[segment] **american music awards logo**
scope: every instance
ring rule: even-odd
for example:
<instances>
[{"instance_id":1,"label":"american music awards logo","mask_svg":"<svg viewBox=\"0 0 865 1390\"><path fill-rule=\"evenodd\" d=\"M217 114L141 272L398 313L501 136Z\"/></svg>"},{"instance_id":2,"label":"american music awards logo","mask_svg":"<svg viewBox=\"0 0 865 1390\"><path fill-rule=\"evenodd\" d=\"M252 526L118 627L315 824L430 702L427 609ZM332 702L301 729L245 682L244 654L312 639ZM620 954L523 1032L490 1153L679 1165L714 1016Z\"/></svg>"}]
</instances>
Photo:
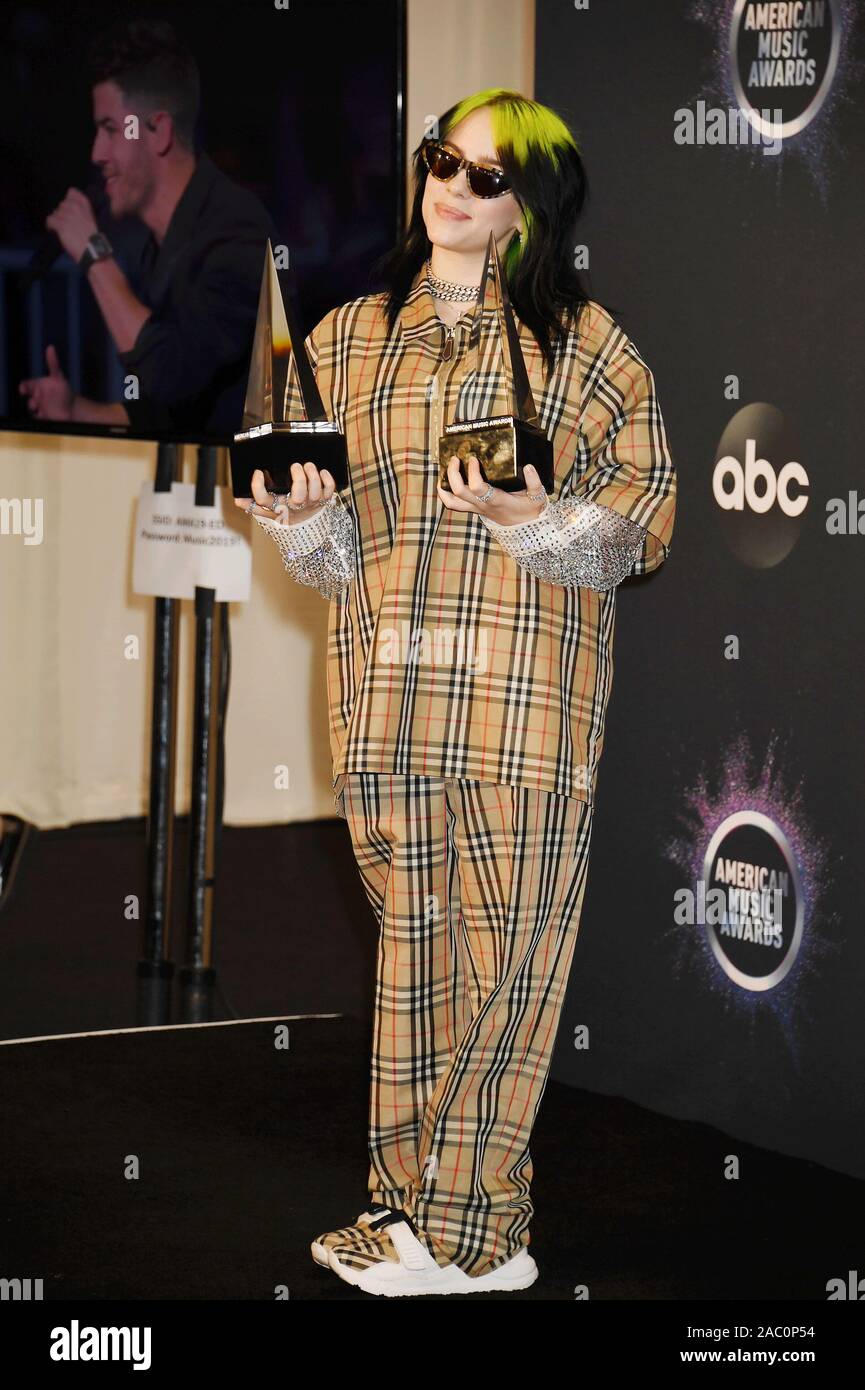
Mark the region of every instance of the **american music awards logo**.
<instances>
[{"instance_id":1,"label":"american music awards logo","mask_svg":"<svg viewBox=\"0 0 865 1390\"><path fill-rule=\"evenodd\" d=\"M708 910L704 914L707 939L718 963L732 981L749 990L768 990L783 980L796 960L801 943L804 919L803 891L796 859L785 833L773 818L751 808L728 815L714 831L705 852L701 887Z\"/></svg>"},{"instance_id":2,"label":"american music awards logo","mask_svg":"<svg viewBox=\"0 0 865 1390\"><path fill-rule=\"evenodd\" d=\"M804 161L824 200L835 165L832 159L834 114L840 103L855 101L863 76L863 64L854 52L853 42L860 0L688 0L685 20L702 25L712 37L711 67L687 99L692 106L704 101L710 109L738 111L753 130L756 146L739 140L738 148L758 157L766 171L778 161L761 159L767 141L779 146L780 154L793 149Z\"/></svg>"},{"instance_id":3,"label":"american music awards logo","mask_svg":"<svg viewBox=\"0 0 865 1390\"><path fill-rule=\"evenodd\" d=\"M712 777L704 768L681 797L681 829L662 844L662 855L680 871L671 906L671 926L664 934L671 947L675 972L697 975L709 990L726 994L736 1007L767 1007L780 1014L792 1039L791 1015L804 994L799 985L813 973L824 955L842 949L836 914L826 906L834 861L831 844L816 833L805 805L802 789L781 766L778 734L773 734L763 755L751 748L744 732L733 737Z\"/></svg>"},{"instance_id":4,"label":"american music awards logo","mask_svg":"<svg viewBox=\"0 0 865 1390\"><path fill-rule=\"evenodd\" d=\"M803 130L818 113L830 89L837 70L842 28L838 0L790 0L766 4L758 0L736 0L729 28L729 59L732 84L738 106L761 133L787 139ZM767 107L781 112L781 126L766 127L764 113Z\"/></svg>"}]
</instances>

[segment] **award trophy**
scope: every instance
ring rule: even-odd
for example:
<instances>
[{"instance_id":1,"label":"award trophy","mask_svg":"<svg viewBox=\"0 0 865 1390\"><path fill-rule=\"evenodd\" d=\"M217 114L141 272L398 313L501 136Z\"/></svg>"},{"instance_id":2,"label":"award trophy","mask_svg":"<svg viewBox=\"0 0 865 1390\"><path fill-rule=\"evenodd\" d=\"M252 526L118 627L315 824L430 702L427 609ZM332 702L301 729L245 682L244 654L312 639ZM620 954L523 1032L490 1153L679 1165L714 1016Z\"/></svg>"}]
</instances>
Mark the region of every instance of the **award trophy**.
<instances>
[{"instance_id":1,"label":"award trophy","mask_svg":"<svg viewBox=\"0 0 865 1390\"><path fill-rule=\"evenodd\" d=\"M439 442L439 481L444 490L450 490L447 474L448 459L456 454L460 460L463 477L467 479L466 457L472 453L478 458L482 479L509 493L527 488L522 472L526 463L534 466L546 491L550 494L554 488L553 445L540 426L504 276L501 272L495 239L491 231L472 322L469 344L469 362L473 357L476 374L480 361L481 328L484 309L494 308L499 328L489 347L500 349L508 390L510 409L508 414L472 419L457 419L446 428Z\"/></svg>"},{"instance_id":2,"label":"award trophy","mask_svg":"<svg viewBox=\"0 0 865 1390\"><path fill-rule=\"evenodd\" d=\"M288 494L292 486L291 464L310 462L331 472L339 492L348 485L348 468L345 440L336 423L328 420L290 298L283 299L270 243L268 239L257 313L257 317L241 429L230 448L232 487L234 497L252 497L251 478L255 469L262 469L267 491ZM299 393L299 406L306 418L290 418Z\"/></svg>"}]
</instances>

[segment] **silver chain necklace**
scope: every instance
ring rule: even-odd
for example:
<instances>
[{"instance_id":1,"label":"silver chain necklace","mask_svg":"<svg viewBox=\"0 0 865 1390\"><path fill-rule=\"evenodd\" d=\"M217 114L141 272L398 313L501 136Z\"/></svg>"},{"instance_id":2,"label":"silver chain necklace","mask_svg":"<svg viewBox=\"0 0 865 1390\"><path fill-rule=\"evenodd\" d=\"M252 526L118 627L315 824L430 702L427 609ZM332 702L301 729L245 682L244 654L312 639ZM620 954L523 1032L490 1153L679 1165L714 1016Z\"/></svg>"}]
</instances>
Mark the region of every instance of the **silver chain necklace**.
<instances>
[{"instance_id":1,"label":"silver chain necklace","mask_svg":"<svg viewBox=\"0 0 865 1390\"><path fill-rule=\"evenodd\" d=\"M430 291L434 297L442 300L459 301L463 302L476 299L480 285L473 287L453 282L449 282L434 275L431 269L431 262L428 257L425 264Z\"/></svg>"}]
</instances>

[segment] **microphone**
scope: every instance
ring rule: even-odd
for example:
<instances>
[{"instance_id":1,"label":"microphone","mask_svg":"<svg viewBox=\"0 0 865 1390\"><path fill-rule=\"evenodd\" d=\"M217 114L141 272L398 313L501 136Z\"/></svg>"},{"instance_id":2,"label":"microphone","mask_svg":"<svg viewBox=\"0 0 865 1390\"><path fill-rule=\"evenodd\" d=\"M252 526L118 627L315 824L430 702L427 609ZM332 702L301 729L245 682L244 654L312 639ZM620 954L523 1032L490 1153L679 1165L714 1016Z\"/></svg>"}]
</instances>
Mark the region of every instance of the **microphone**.
<instances>
[{"instance_id":1,"label":"microphone","mask_svg":"<svg viewBox=\"0 0 865 1390\"><path fill-rule=\"evenodd\" d=\"M23 292L29 291L33 284L50 270L63 251L62 244L54 231L46 231L41 238L28 264L21 273L21 284ZM91 175L85 185L84 191L93 209L97 225L106 209L108 201L102 176L99 172Z\"/></svg>"}]
</instances>

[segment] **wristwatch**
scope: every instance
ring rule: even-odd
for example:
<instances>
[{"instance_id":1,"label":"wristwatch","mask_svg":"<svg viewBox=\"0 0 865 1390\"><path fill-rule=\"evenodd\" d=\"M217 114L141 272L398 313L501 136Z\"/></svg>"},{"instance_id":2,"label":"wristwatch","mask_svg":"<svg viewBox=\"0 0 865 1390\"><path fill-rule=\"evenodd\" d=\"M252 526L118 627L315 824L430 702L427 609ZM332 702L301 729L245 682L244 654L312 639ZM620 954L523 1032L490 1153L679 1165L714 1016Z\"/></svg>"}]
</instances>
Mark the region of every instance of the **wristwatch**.
<instances>
[{"instance_id":1,"label":"wristwatch","mask_svg":"<svg viewBox=\"0 0 865 1390\"><path fill-rule=\"evenodd\" d=\"M78 264L82 271L86 272L93 263L103 260L113 255L113 248L105 235L98 231L91 235Z\"/></svg>"}]
</instances>

